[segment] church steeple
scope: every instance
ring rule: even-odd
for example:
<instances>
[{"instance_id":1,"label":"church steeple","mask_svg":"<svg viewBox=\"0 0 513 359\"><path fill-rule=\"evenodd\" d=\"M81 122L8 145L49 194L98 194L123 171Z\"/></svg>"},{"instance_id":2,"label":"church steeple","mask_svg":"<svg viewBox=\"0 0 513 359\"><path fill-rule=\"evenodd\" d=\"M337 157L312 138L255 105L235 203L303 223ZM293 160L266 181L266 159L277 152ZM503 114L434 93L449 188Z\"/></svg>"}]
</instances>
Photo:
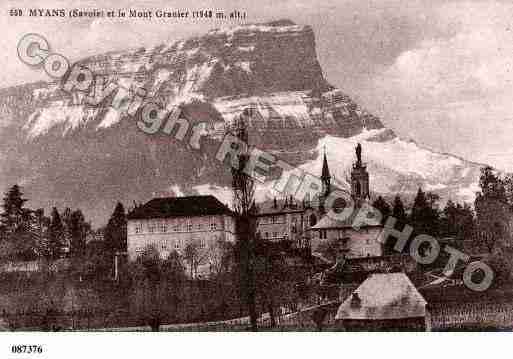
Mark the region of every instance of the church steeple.
<instances>
[{"instance_id":1,"label":"church steeple","mask_svg":"<svg viewBox=\"0 0 513 359\"><path fill-rule=\"evenodd\" d=\"M321 177L323 189L322 190L322 195L324 196L328 196L331 190L330 186L331 184L331 177L328 165L326 154L326 150L324 148L324 151L323 164Z\"/></svg>"},{"instance_id":2,"label":"church steeple","mask_svg":"<svg viewBox=\"0 0 513 359\"><path fill-rule=\"evenodd\" d=\"M358 202L363 200L370 199L369 182L369 174L367 171L366 166L362 161L362 147L360 143L358 143L355 149L356 155L356 161L353 165L351 173L351 183L352 197Z\"/></svg>"}]
</instances>

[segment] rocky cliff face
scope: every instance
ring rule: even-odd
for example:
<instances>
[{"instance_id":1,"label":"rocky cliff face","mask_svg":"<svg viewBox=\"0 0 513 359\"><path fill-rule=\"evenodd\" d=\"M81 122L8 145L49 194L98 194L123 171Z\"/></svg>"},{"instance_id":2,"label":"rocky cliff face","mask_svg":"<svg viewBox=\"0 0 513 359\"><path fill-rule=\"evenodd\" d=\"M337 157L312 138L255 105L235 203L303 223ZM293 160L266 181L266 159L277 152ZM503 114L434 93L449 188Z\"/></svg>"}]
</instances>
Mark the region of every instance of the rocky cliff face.
<instances>
[{"instance_id":1,"label":"rocky cliff face","mask_svg":"<svg viewBox=\"0 0 513 359\"><path fill-rule=\"evenodd\" d=\"M286 21L244 26L223 30L214 30L202 36L149 48L103 54L84 59L79 62L92 70L99 80L116 82L128 95L140 88L146 89L150 99L166 107L181 106L184 118L207 123L207 136L201 139L204 151L199 152L184 146L165 134L146 135L136 127L134 117L128 116L125 108L112 109L112 96L98 106L91 106L65 92L58 83L36 83L0 90L0 186L18 183L25 186L33 206L70 206L83 208L98 223L103 223L117 200L129 203L169 192L173 186L187 193L208 183L222 188L230 183L230 171L213 160L215 144L226 126L247 107L254 109L250 122L251 143L262 149L272 151L294 165L302 165L316 157L319 140L329 135L335 138L350 139L363 133L375 132L371 141L384 144L400 140L376 118L361 108L341 91L331 86L324 78L316 56L314 36L311 28ZM378 165L381 181L396 181L414 178L412 185L437 182L436 178L416 176L404 169L398 172L384 165ZM471 168L465 173L456 172L456 178L443 179L443 184L453 181L474 184L476 166L462 160L458 168ZM395 172L390 180L385 176L385 172ZM353 156L350 150L346 158Z\"/></svg>"}]
</instances>

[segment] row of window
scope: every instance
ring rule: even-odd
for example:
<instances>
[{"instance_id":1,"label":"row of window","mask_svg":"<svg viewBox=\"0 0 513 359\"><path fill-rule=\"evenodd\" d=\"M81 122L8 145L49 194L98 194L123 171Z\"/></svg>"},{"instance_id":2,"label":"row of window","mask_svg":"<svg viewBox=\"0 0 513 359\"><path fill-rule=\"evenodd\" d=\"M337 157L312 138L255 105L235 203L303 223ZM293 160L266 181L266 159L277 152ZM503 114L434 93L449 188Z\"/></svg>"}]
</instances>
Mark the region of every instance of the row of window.
<instances>
[{"instance_id":1,"label":"row of window","mask_svg":"<svg viewBox=\"0 0 513 359\"><path fill-rule=\"evenodd\" d=\"M271 217L262 217L257 220L257 225L276 224L284 224L285 222L284 220L279 222L278 217L273 216ZM293 217L291 220L291 224L290 226L292 234L297 232L297 218Z\"/></svg>"},{"instance_id":2,"label":"row of window","mask_svg":"<svg viewBox=\"0 0 513 359\"><path fill-rule=\"evenodd\" d=\"M285 216L281 215L277 216L263 216L259 218L258 217L257 224L270 224L285 223Z\"/></svg>"},{"instance_id":3,"label":"row of window","mask_svg":"<svg viewBox=\"0 0 513 359\"><path fill-rule=\"evenodd\" d=\"M334 234L335 230L333 229L330 230L330 231L334 236L338 236L340 238L347 237L348 233L347 234L347 230L340 229ZM319 238L322 239L326 239L327 237L327 230L325 229L320 229L319 232ZM367 227L363 227L359 229L360 233L369 233L369 229Z\"/></svg>"},{"instance_id":4,"label":"row of window","mask_svg":"<svg viewBox=\"0 0 513 359\"><path fill-rule=\"evenodd\" d=\"M178 250L177 251L184 249L185 247L190 241L185 241L181 239L171 240L163 241L158 244L153 244L157 250L162 251ZM206 240L203 238L197 241L199 249L204 249L207 247ZM136 248L135 252L139 254L143 252L145 248L139 247L141 248ZM214 237L211 241L216 241L218 237ZM195 241L194 238L192 241Z\"/></svg>"},{"instance_id":5,"label":"row of window","mask_svg":"<svg viewBox=\"0 0 513 359\"><path fill-rule=\"evenodd\" d=\"M322 229L320 230L319 231L319 238L322 239L327 239L327 231L326 229ZM338 231L338 237L344 239L350 238L348 237L347 237L345 232L343 231Z\"/></svg>"},{"instance_id":6,"label":"row of window","mask_svg":"<svg viewBox=\"0 0 513 359\"><path fill-rule=\"evenodd\" d=\"M272 237L275 238L280 236L282 235L277 232L264 232L264 236L265 238L269 238L270 233L272 233ZM290 233L297 233L297 228L294 223L290 228ZM285 232L283 236L288 236L287 232L286 234Z\"/></svg>"},{"instance_id":7,"label":"row of window","mask_svg":"<svg viewBox=\"0 0 513 359\"><path fill-rule=\"evenodd\" d=\"M282 237L286 239L289 236L286 233L282 235L281 233L275 232L270 233L268 232L264 232L264 238L269 239L267 238L282 238ZM271 234L271 237L270 236Z\"/></svg>"},{"instance_id":8,"label":"row of window","mask_svg":"<svg viewBox=\"0 0 513 359\"><path fill-rule=\"evenodd\" d=\"M207 229L203 223L198 223L194 225L192 222L188 221L184 223L174 223L173 225L169 225L165 222L158 223L152 222L147 223L146 228L148 233L156 233L179 232L184 232L203 231ZM136 223L134 227L134 232L138 234L144 232L144 228L143 223ZM216 222L212 221L208 227L211 231L216 231L218 227Z\"/></svg>"}]
</instances>

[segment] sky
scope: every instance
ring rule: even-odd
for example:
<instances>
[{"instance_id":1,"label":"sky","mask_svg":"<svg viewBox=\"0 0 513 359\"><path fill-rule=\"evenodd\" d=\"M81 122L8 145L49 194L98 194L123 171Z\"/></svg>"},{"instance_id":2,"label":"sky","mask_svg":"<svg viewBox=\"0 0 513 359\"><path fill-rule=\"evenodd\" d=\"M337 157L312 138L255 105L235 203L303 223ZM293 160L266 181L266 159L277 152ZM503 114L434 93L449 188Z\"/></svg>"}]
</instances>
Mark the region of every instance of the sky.
<instances>
[{"instance_id":1,"label":"sky","mask_svg":"<svg viewBox=\"0 0 513 359\"><path fill-rule=\"evenodd\" d=\"M289 18L297 23L311 25L314 29L319 60L328 81L340 88L371 112L381 117L384 123L400 136L437 151L455 154L474 161L490 164L504 170L513 171L513 45L513 2L485 0L462 1L422 0L322 0L318 1L296 0L267 0L169 1L165 0L135 1L50 0L36 2L39 8L119 9L187 9L191 10L222 9L226 12L237 10L247 12L246 22L258 22ZM233 21L218 22L214 20L105 19L33 18L7 16L11 8L35 8L34 1L2 0L0 4L0 50L0 67L0 87L45 79L44 73L26 67L16 56L16 47L20 38L27 33L43 34L49 41L53 49L72 60L97 53L168 42L207 31L212 28L237 23Z\"/></svg>"}]
</instances>

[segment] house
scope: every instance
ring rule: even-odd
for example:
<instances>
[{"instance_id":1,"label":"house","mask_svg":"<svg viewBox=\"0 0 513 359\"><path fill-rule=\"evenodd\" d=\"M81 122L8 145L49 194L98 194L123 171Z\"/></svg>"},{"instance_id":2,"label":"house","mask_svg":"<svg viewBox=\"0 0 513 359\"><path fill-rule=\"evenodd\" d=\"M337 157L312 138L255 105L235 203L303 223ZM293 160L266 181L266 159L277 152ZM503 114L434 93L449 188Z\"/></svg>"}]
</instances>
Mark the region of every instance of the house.
<instances>
[{"instance_id":1,"label":"house","mask_svg":"<svg viewBox=\"0 0 513 359\"><path fill-rule=\"evenodd\" d=\"M263 239L269 240L273 242L290 241L294 248L306 248L310 247L310 233L308 230L317 223L324 213L323 204L325 199L329 194L331 190L331 177L328 165L326 152L323 157L322 170L320 178L322 185L320 192L312 200L306 198L299 202L294 200L293 195L280 200L275 199L271 202L265 202L258 205L257 224L257 231Z\"/></svg>"},{"instance_id":2,"label":"house","mask_svg":"<svg viewBox=\"0 0 513 359\"><path fill-rule=\"evenodd\" d=\"M154 246L162 258L166 258L173 251L183 254L187 244L195 244L200 251L205 252L218 241L235 241L235 220L232 211L215 197L210 195L197 196L155 198L144 204L133 209L127 216L127 244L129 260L135 260L144 250L148 246Z\"/></svg>"},{"instance_id":3,"label":"house","mask_svg":"<svg viewBox=\"0 0 513 359\"><path fill-rule=\"evenodd\" d=\"M404 330L409 331L430 330L429 315L426 309L426 301L417 290L406 274L399 272L397 273L388 273L372 274L355 290L343 302L338 309L335 319L338 326L342 329L350 331L362 330L367 331L397 331Z\"/></svg>"},{"instance_id":4,"label":"house","mask_svg":"<svg viewBox=\"0 0 513 359\"><path fill-rule=\"evenodd\" d=\"M289 241L296 248L304 248L309 246L309 240L306 234L311 225L316 223L317 217L313 208L304 202L299 203L295 202L293 198L289 197L284 200L277 200L275 199L271 202L265 202L258 205L258 212L256 221L257 231L262 239L268 240L272 242Z\"/></svg>"},{"instance_id":5,"label":"house","mask_svg":"<svg viewBox=\"0 0 513 359\"><path fill-rule=\"evenodd\" d=\"M378 257L382 256L384 251L382 243L377 240L382 230L382 225L362 225L357 228L353 227L354 214L345 220L339 220L331 218L326 215L314 226L310 228L311 236L311 244L312 252L319 251L325 245L335 245L340 257L347 258Z\"/></svg>"}]
</instances>

